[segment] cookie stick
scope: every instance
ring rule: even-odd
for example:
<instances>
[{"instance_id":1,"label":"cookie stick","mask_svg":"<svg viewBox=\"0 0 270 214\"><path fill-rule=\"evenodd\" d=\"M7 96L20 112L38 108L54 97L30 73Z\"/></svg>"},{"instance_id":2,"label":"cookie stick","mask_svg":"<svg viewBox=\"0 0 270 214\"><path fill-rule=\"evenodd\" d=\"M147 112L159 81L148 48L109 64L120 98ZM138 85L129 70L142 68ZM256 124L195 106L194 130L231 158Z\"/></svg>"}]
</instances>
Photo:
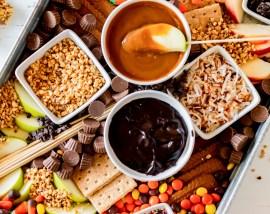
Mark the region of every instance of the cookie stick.
<instances>
[{"instance_id":1,"label":"cookie stick","mask_svg":"<svg viewBox=\"0 0 270 214\"><path fill-rule=\"evenodd\" d=\"M106 17L110 16L109 15L116 6L115 6L112 4L107 0L91 0L91 4L97 9Z\"/></svg>"},{"instance_id":2,"label":"cookie stick","mask_svg":"<svg viewBox=\"0 0 270 214\"><path fill-rule=\"evenodd\" d=\"M106 17L98 10L92 5L90 4L88 0L83 0L81 1L84 6L83 8L87 9L87 10L95 16L98 20L104 24L106 20Z\"/></svg>"}]
</instances>

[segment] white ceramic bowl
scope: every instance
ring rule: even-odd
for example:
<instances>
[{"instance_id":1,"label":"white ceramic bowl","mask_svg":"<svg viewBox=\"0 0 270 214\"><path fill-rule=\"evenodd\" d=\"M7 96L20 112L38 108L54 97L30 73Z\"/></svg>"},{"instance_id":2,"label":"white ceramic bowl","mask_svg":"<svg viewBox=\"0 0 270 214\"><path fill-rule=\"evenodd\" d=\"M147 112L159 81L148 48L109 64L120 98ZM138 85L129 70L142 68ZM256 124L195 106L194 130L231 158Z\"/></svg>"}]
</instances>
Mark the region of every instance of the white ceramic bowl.
<instances>
[{"instance_id":1,"label":"white ceramic bowl","mask_svg":"<svg viewBox=\"0 0 270 214\"><path fill-rule=\"evenodd\" d=\"M56 124L61 124L65 122L73 117L87 107L90 103L96 99L110 87L111 80L109 76L103 67L80 38L77 35L77 34L70 30L66 30L61 33L52 39L43 46L29 57L22 63L18 66L15 72L17 78L30 95L40 107L47 116ZM71 113L61 118L59 118L48 109L41 101L36 95L30 86L25 78L24 74L28 67L39 59L42 58L47 51L59 42L66 38L70 38L74 43L84 51L93 62L100 72L105 80L105 84L86 102L74 111Z\"/></svg>"},{"instance_id":2,"label":"white ceramic bowl","mask_svg":"<svg viewBox=\"0 0 270 214\"><path fill-rule=\"evenodd\" d=\"M239 67L234 60L226 50L220 46L214 46L199 56L190 63L185 66L174 78L176 78L182 74L184 70L187 70L193 65L201 58L207 56L208 56L214 53L219 53L237 70L239 75L245 80L247 86L250 88L253 99L250 104L240 111L238 115L230 121L222 125L213 131L208 133L206 133L202 131L193 123L196 132L201 138L206 139L210 139L214 137L238 120L240 118L250 111L258 105L260 101L260 97L257 91L253 85L248 78ZM170 95L169 91L168 92Z\"/></svg>"},{"instance_id":3,"label":"white ceramic bowl","mask_svg":"<svg viewBox=\"0 0 270 214\"><path fill-rule=\"evenodd\" d=\"M189 159L193 150L195 139L195 133L190 116L183 106L174 98L166 93L150 90L146 90L144 91L139 91L131 94L120 100L113 108L107 117L104 129L104 137L105 147L108 155L110 159L117 168L123 173L135 179L140 180L149 181L162 180L167 178L177 173L186 163ZM154 98L162 101L170 105L179 112L183 119L187 127L187 135L188 133L186 144L182 154L176 163L176 165L171 167L164 171L156 175L147 175L143 173L138 172L128 167L121 162L116 155L110 144L109 137L109 132L110 126L112 119L117 112L124 106L134 100L140 99L143 98Z\"/></svg>"},{"instance_id":4,"label":"white ceramic bowl","mask_svg":"<svg viewBox=\"0 0 270 214\"><path fill-rule=\"evenodd\" d=\"M189 26L187 21L184 15L172 4L166 1L154 0L131 0L123 3L116 7L110 14L105 23L103 27L101 38L101 45L104 57L107 63L114 73L119 76L123 79L131 83L141 85L151 85L160 83L165 81L171 78L183 67L187 60L190 52L191 46L190 44L191 40L191 34ZM123 10L124 8L138 2L154 2L162 5L166 7L174 13L181 21L183 25L185 32L186 38L188 43L186 51L182 59L178 65L168 74L164 77L151 81L140 81L132 79L128 77L127 77L117 70L117 69L113 64L110 59L109 54L106 47L107 33L107 31L109 27L111 22L117 14Z\"/></svg>"},{"instance_id":5,"label":"white ceramic bowl","mask_svg":"<svg viewBox=\"0 0 270 214\"><path fill-rule=\"evenodd\" d=\"M154 205L142 210L138 212L135 213L138 214L148 214L153 211L161 209L159 210L165 210L167 214L174 214L174 213L170 206L166 203L160 203L155 205Z\"/></svg>"},{"instance_id":6,"label":"white ceramic bowl","mask_svg":"<svg viewBox=\"0 0 270 214\"><path fill-rule=\"evenodd\" d=\"M267 19L267 18L260 15L249 9L247 5L248 5L248 1L252 1L250 0L243 0L242 5L243 10L248 14L253 17L257 19L262 22L266 23L266 24L270 25L270 19Z\"/></svg>"}]
</instances>

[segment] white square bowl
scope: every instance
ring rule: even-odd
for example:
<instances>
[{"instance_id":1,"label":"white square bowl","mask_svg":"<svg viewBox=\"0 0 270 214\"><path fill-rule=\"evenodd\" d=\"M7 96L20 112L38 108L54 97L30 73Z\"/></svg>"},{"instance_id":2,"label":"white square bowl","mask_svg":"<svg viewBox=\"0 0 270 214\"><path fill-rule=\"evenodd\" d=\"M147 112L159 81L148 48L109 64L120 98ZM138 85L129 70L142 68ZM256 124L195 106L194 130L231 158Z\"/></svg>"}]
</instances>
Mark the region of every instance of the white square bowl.
<instances>
[{"instance_id":1,"label":"white square bowl","mask_svg":"<svg viewBox=\"0 0 270 214\"><path fill-rule=\"evenodd\" d=\"M110 87L111 80L108 74L103 67L80 38L72 30L66 30L61 33L52 39L43 46L29 57L22 63L18 66L15 72L17 78L29 94L35 101L49 118L56 124L61 124L65 122L73 117L84 109L92 102L96 99ZM86 102L74 111L71 113L61 118L59 118L48 109L41 101L37 96L25 78L24 74L25 72L31 64L42 58L47 51L59 42L66 38L70 38L77 46L81 48L92 61L102 75L105 81L105 84Z\"/></svg>"},{"instance_id":2,"label":"white square bowl","mask_svg":"<svg viewBox=\"0 0 270 214\"><path fill-rule=\"evenodd\" d=\"M195 59L190 63L188 64L181 70L179 72L174 78L176 78L182 74L186 70L187 70L197 62L200 58L208 56L214 53L219 53L236 69L238 73L244 80L246 84L250 89L253 99L250 104L240 111L238 115L230 121L227 122L222 125L213 131L208 133L204 132L198 127L193 123L193 125L197 134L202 138L208 140L206 139L210 139L214 137L238 120L240 118L257 106L260 102L260 97L257 91L251 82L248 78L239 67L232 57L230 55L225 49L220 46L214 46L206 51ZM173 95L168 91L169 94Z\"/></svg>"},{"instance_id":3,"label":"white square bowl","mask_svg":"<svg viewBox=\"0 0 270 214\"><path fill-rule=\"evenodd\" d=\"M258 14L248 8L248 1L252 1L250 0L243 0L242 5L243 10L248 14L253 17L260 21L265 23L269 25L270 25L270 19L269 19Z\"/></svg>"}]
</instances>

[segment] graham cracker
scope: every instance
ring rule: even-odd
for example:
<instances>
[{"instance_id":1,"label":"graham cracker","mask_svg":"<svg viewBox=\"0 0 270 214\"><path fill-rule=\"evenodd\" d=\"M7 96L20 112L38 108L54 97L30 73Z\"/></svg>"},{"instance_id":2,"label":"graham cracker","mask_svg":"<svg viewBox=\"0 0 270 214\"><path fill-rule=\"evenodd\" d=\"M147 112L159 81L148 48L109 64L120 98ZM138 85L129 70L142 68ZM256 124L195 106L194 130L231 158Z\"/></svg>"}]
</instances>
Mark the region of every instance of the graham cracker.
<instances>
[{"instance_id":1,"label":"graham cracker","mask_svg":"<svg viewBox=\"0 0 270 214\"><path fill-rule=\"evenodd\" d=\"M201 4L192 4L192 1L190 0L178 0L178 2L179 2L185 5L185 6L188 10L189 11L200 8L211 5L215 3L215 0L201 0Z\"/></svg>"},{"instance_id":2,"label":"graham cracker","mask_svg":"<svg viewBox=\"0 0 270 214\"><path fill-rule=\"evenodd\" d=\"M96 209L100 214L110 208L113 204L122 198L128 193L132 191L137 185L135 181L131 178L123 174L122 174L116 178L111 182L101 189L94 194L89 197L88 198L92 204Z\"/></svg>"},{"instance_id":3,"label":"graham cracker","mask_svg":"<svg viewBox=\"0 0 270 214\"><path fill-rule=\"evenodd\" d=\"M206 6L202 8L194 10L184 13L185 16L188 22L191 29L194 28L202 27L202 30L205 30L207 25L210 21L210 18L212 22L217 22L221 20L222 18L222 13L221 9L220 4L216 3L209 6Z\"/></svg>"},{"instance_id":4,"label":"graham cracker","mask_svg":"<svg viewBox=\"0 0 270 214\"><path fill-rule=\"evenodd\" d=\"M115 178L121 174L121 173L112 163L107 155L101 154L95 154L93 159L92 166L87 169L81 170L78 168L75 169L74 173L72 178L85 197L88 197L98 190L105 186L105 185L109 183Z\"/></svg>"}]
</instances>

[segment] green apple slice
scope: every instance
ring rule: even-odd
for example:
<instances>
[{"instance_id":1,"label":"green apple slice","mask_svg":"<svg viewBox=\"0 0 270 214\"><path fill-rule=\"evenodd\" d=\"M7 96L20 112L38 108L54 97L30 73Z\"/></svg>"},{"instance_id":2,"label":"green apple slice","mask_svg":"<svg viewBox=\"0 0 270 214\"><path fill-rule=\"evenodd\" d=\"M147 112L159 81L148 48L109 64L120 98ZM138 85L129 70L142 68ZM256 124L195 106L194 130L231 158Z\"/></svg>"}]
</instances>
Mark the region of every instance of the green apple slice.
<instances>
[{"instance_id":1,"label":"green apple slice","mask_svg":"<svg viewBox=\"0 0 270 214\"><path fill-rule=\"evenodd\" d=\"M46 213L51 214L83 214L96 214L97 212L95 208L94 208L92 204L88 203L82 203L80 204L72 205L72 207L71 209L67 211L61 208L52 208L46 207Z\"/></svg>"},{"instance_id":2,"label":"green apple slice","mask_svg":"<svg viewBox=\"0 0 270 214\"><path fill-rule=\"evenodd\" d=\"M71 179L62 179L55 173L53 173L53 179L54 185L55 185L57 189L62 189L67 191L71 193L71 198L74 202L78 202L80 203L86 201L87 199L81 192L76 185Z\"/></svg>"},{"instance_id":3,"label":"green apple slice","mask_svg":"<svg viewBox=\"0 0 270 214\"><path fill-rule=\"evenodd\" d=\"M0 199L2 199L9 191L14 190L20 190L20 189L23 184L23 171L20 167L9 174L5 176L0 179Z\"/></svg>"},{"instance_id":4,"label":"green apple slice","mask_svg":"<svg viewBox=\"0 0 270 214\"><path fill-rule=\"evenodd\" d=\"M25 112L31 113L32 116L37 117L39 116L44 117L45 115L41 109L32 98L29 94L18 81L15 81L15 90L23 107Z\"/></svg>"},{"instance_id":5,"label":"green apple slice","mask_svg":"<svg viewBox=\"0 0 270 214\"><path fill-rule=\"evenodd\" d=\"M27 132L32 132L37 130L43 127L39 125L39 123L35 117L31 117L29 118L25 115L27 114L20 114L16 116L15 121L18 126L22 129Z\"/></svg>"},{"instance_id":6,"label":"green apple slice","mask_svg":"<svg viewBox=\"0 0 270 214\"><path fill-rule=\"evenodd\" d=\"M27 181L27 182L23 184L23 185L19 191L20 193L20 197L13 202L14 205L17 205L24 201L28 199L32 184L33 184L33 181Z\"/></svg>"},{"instance_id":7,"label":"green apple slice","mask_svg":"<svg viewBox=\"0 0 270 214\"><path fill-rule=\"evenodd\" d=\"M20 149L28 145L27 144L27 143L21 139L8 137L7 136L6 141L0 143L0 159Z\"/></svg>"},{"instance_id":8,"label":"green apple slice","mask_svg":"<svg viewBox=\"0 0 270 214\"><path fill-rule=\"evenodd\" d=\"M21 139L25 141L27 141L25 140L29 137L29 133L19 128L3 128L1 129L0 129L3 133L4 134L9 137L13 137Z\"/></svg>"}]
</instances>

